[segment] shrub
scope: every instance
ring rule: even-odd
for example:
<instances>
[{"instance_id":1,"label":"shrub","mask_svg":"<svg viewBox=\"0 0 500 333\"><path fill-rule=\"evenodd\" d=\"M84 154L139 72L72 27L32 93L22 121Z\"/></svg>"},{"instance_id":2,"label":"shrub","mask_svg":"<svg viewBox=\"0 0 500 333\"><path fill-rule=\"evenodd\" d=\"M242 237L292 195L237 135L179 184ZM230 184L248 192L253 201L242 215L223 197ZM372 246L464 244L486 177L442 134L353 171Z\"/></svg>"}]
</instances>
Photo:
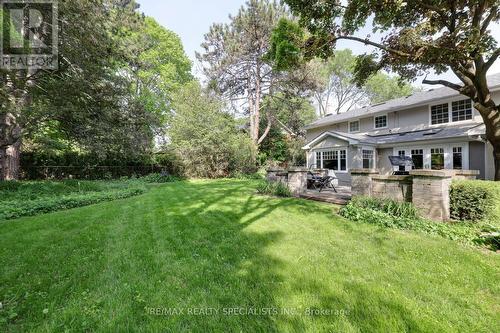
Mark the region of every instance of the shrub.
<instances>
[{"instance_id":1,"label":"shrub","mask_svg":"<svg viewBox=\"0 0 500 333\"><path fill-rule=\"evenodd\" d=\"M500 221L500 184L491 181L471 180L461 180L452 182L450 193L450 203L451 217L456 220L477 222L482 220L495 221Z\"/></svg>"},{"instance_id":2,"label":"shrub","mask_svg":"<svg viewBox=\"0 0 500 333\"><path fill-rule=\"evenodd\" d=\"M203 178L218 178L227 177L234 172L250 173L255 171L256 167L255 162L256 148L249 136L238 129L237 123L233 116L225 111L224 104L219 98L204 91L199 84L194 82L180 89L175 95L173 104L176 111L169 128L169 136L171 140L170 147L179 159L185 176Z\"/></svg>"},{"instance_id":3,"label":"shrub","mask_svg":"<svg viewBox=\"0 0 500 333\"><path fill-rule=\"evenodd\" d=\"M420 218L417 214L415 207L409 203L402 203L374 198L367 198L362 197L354 199L347 205L340 210L340 215L352 221L372 224L384 227L405 230L412 230L437 235L451 240L455 240L470 244L478 244L480 231L476 226L467 223L459 224L438 223Z\"/></svg>"},{"instance_id":4,"label":"shrub","mask_svg":"<svg viewBox=\"0 0 500 333\"><path fill-rule=\"evenodd\" d=\"M141 178L139 179L142 181L146 183L166 183L178 181L179 179L178 177L167 174L157 173L153 173L148 175Z\"/></svg>"},{"instance_id":5,"label":"shrub","mask_svg":"<svg viewBox=\"0 0 500 333\"><path fill-rule=\"evenodd\" d=\"M280 197L289 197L293 196L288 186L282 183L278 182L277 182L262 181L258 183L257 188L257 192L261 194L272 195Z\"/></svg>"},{"instance_id":6,"label":"shrub","mask_svg":"<svg viewBox=\"0 0 500 333\"><path fill-rule=\"evenodd\" d=\"M382 212L390 215L395 217L410 218L414 218L418 217L418 212L414 205L410 203L406 202L398 202L393 200L383 199L368 197L356 197L351 202L353 206L359 207L366 208Z\"/></svg>"}]
</instances>

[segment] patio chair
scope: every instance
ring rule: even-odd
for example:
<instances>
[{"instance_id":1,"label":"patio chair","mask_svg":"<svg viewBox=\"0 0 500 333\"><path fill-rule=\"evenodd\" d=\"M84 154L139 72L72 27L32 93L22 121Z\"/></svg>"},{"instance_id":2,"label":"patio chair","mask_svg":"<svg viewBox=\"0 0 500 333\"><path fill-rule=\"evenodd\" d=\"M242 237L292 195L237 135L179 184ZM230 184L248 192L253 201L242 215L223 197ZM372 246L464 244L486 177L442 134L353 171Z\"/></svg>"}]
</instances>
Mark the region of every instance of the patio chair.
<instances>
[{"instance_id":1,"label":"patio chair","mask_svg":"<svg viewBox=\"0 0 500 333\"><path fill-rule=\"evenodd\" d=\"M409 171L406 171L406 168L409 167L413 168L414 166L413 160L412 157L408 156L389 156L389 158L390 162L393 167L398 167L399 170L393 171L393 175L409 175ZM400 169L403 168L403 170Z\"/></svg>"},{"instance_id":2,"label":"patio chair","mask_svg":"<svg viewBox=\"0 0 500 333\"><path fill-rule=\"evenodd\" d=\"M308 182L309 180L312 184L313 183L320 180L322 177L318 175L315 175L312 171L312 170L316 165L317 164L313 164L309 166L308 173Z\"/></svg>"},{"instance_id":3,"label":"patio chair","mask_svg":"<svg viewBox=\"0 0 500 333\"><path fill-rule=\"evenodd\" d=\"M307 172L309 173L309 177L308 179L310 182L311 187L317 190L321 193L323 189L329 188L333 189L335 193L338 193L336 188L334 184L334 181L338 179L335 175L334 171L333 170L329 170L327 176L320 176L314 175L311 171Z\"/></svg>"},{"instance_id":4,"label":"patio chair","mask_svg":"<svg viewBox=\"0 0 500 333\"><path fill-rule=\"evenodd\" d=\"M338 194L337 190L334 185L333 182L333 181L338 178L331 176L324 176L326 177L321 177L321 178L317 183L317 189L318 187L320 194L324 188L332 188L336 194L337 192Z\"/></svg>"}]
</instances>

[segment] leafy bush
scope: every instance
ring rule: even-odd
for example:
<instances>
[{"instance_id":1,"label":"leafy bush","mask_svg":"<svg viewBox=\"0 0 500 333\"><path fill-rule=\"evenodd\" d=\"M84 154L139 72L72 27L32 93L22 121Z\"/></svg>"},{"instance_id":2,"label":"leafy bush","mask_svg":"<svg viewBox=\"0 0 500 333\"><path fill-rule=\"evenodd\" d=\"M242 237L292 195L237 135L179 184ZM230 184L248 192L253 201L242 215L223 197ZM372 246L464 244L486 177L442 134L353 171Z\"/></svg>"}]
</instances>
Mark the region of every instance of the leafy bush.
<instances>
[{"instance_id":1,"label":"leafy bush","mask_svg":"<svg viewBox=\"0 0 500 333\"><path fill-rule=\"evenodd\" d=\"M491 181L471 180L461 180L452 182L450 193L450 203L451 217L456 220L476 222L486 220L499 223L500 219L500 184Z\"/></svg>"},{"instance_id":2,"label":"leafy bush","mask_svg":"<svg viewBox=\"0 0 500 333\"><path fill-rule=\"evenodd\" d=\"M382 212L390 215L396 217L410 218L414 218L418 217L418 212L414 205L410 203L406 202L398 202L393 200L373 198L371 197L357 197L350 202L357 207L366 208Z\"/></svg>"},{"instance_id":3,"label":"leafy bush","mask_svg":"<svg viewBox=\"0 0 500 333\"><path fill-rule=\"evenodd\" d=\"M170 147L175 153L182 165L184 175L189 177L210 178L218 178L227 177L235 172L248 173L255 172L256 166L255 162L256 148L247 134L238 129L237 123L233 116L224 111L224 105L220 99L204 91L198 83L192 82L181 89L175 94L174 105L176 113L172 120L169 130L169 134L171 141Z\"/></svg>"},{"instance_id":4,"label":"leafy bush","mask_svg":"<svg viewBox=\"0 0 500 333\"><path fill-rule=\"evenodd\" d=\"M418 231L441 236L448 239L460 241L469 244L478 244L479 237L481 230L475 225L468 223L454 224L433 222L418 217L417 212L413 205L408 203L402 203L374 198L362 198L354 198L351 202L340 210L340 215L352 221L372 224L384 227L397 229Z\"/></svg>"},{"instance_id":5,"label":"leafy bush","mask_svg":"<svg viewBox=\"0 0 500 333\"><path fill-rule=\"evenodd\" d=\"M262 181L258 183L257 188L257 192L261 194L272 195L280 197L289 197L293 196L288 186L280 182L278 182Z\"/></svg>"},{"instance_id":6,"label":"leafy bush","mask_svg":"<svg viewBox=\"0 0 500 333\"><path fill-rule=\"evenodd\" d=\"M178 181L179 179L178 177L167 174L155 173L153 173L148 175L141 178L139 179L142 181L146 183L166 183Z\"/></svg>"},{"instance_id":7,"label":"leafy bush","mask_svg":"<svg viewBox=\"0 0 500 333\"><path fill-rule=\"evenodd\" d=\"M132 188L128 189L103 192L94 192L78 194L71 194L58 197L45 198L25 201L21 203L6 201L0 202L0 220L4 220L13 219L25 216L30 216L62 210L90 205L106 201L111 201L135 196L145 192L145 188Z\"/></svg>"},{"instance_id":8,"label":"leafy bush","mask_svg":"<svg viewBox=\"0 0 500 333\"><path fill-rule=\"evenodd\" d=\"M51 179L70 179L68 178L93 180L102 179L117 179L123 176L129 177L146 175L152 172L159 172L166 169L172 174L178 174L178 168L179 163L171 154L165 153L153 155L137 156L131 156L125 157L118 153L114 156L108 156L104 158L94 154L71 152L63 152L61 153L40 151L32 152L27 151L21 155L21 175L23 179L28 180Z\"/></svg>"}]
</instances>

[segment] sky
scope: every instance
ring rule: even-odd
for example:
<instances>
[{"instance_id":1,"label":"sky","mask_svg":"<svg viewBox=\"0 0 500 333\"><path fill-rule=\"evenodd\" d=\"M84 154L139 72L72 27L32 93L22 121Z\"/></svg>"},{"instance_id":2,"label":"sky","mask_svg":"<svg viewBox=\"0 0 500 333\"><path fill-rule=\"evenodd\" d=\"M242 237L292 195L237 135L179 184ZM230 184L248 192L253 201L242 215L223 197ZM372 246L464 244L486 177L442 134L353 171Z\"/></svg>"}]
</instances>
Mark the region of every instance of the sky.
<instances>
[{"instance_id":1,"label":"sky","mask_svg":"<svg viewBox=\"0 0 500 333\"><path fill-rule=\"evenodd\" d=\"M179 35L182 41L186 53L193 62L193 73L200 78L201 75L196 65L195 52L201 50L200 46L204 38L204 34L208 32L210 27L214 23L225 23L229 22L228 14L236 14L241 6L245 4L245 0L138 0L141 6L140 10L148 16L155 18L158 22L166 28L173 31ZM337 44L337 49L350 48L356 54L361 54L366 52L370 48L360 43L349 41L342 41ZM430 79L445 79L455 81L459 81L453 73L448 73L438 76L431 74L427 77ZM365 37L369 34L374 35L369 27L359 31L356 36ZM496 39L500 42L500 25L496 25L491 28ZM491 68L489 73L496 73L500 72L500 59ZM424 77L420 77L412 84L420 86ZM435 86L424 86L424 88L435 88Z\"/></svg>"}]
</instances>

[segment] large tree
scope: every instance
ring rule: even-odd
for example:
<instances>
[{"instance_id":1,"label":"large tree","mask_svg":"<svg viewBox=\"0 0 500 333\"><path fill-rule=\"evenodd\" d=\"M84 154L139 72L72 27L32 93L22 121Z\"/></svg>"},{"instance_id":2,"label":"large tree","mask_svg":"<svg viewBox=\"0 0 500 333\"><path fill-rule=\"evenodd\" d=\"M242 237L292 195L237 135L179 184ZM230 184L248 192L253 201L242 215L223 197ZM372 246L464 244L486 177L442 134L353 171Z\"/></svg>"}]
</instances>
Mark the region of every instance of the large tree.
<instances>
[{"instance_id":1,"label":"large tree","mask_svg":"<svg viewBox=\"0 0 500 333\"><path fill-rule=\"evenodd\" d=\"M308 85L314 82L307 76L311 73L302 67L290 73L276 73L266 56L270 50L271 45L270 41L273 29L281 18L290 16L285 7L274 0L249 0L239 11L236 16L230 16L230 24L214 24L205 36L205 40L202 45L204 52L196 54L210 87L233 104L235 108L247 111L250 136L255 146L260 145L269 133L272 126L281 126L272 112L265 112L265 126L261 129L263 100L268 96L288 91L294 91L300 94L309 89Z\"/></svg>"},{"instance_id":2,"label":"large tree","mask_svg":"<svg viewBox=\"0 0 500 333\"><path fill-rule=\"evenodd\" d=\"M0 161L3 165L1 179L17 179L19 171L19 157L23 140L29 142L31 147L40 147L40 140L46 132L56 133L55 137L75 149L92 153L105 159L107 155L119 155L130 158L148 153L153 148L154 136L163 128L170 109L171 95L183 84L191 80L191 64L184 52L180 40L175 34L160 26L152 18L145 18L137 12L138 6L133 0L94 0L90 1L59 1L59 69L54 71L1 71L0 90L1 97L0 120Z\"/></svg>"},{"instance_id":3,"label":"large tree","mask_svg":"<svg viewBox=\"0 0 500 333\"><path fill-rule=\"evenodd\" d=\"M450 70L459 78L460 84L444 80L423 80L424 84L444 85L472 99L475 107L484 119L487 140L492 144L494 150L495 170L495 179L500 181L500 106L492 100L487 78L488 71L500 55L500 49L491 32L491 24L500 20L500 0L466 0L462 1L434 0L405 1L395 0L380 1L376 0L334 0L330 1L318 0L285 0L295 14L300 16L300 24L307 29L310 35L302 48L307 56L313 55L330 56L338 40L348 40L361 43L374 48L373 52L362 55L358 59L356 69L357 82L362 83L375 72L381 69L386 69L399 74L402 78L411 79L432 69L438 75ZM384 38L378 39L371 36L361 36L355 33L372 21L374 31L384 33ZM292 59L280 62L289 65L299 61L300 54L288 54Z\"/></svg>"},{"instance_id":4,"label":"large tree","mask_svg":"<svg viewBox=\"0 0 500 333\"><path fill-rule=\"evenodd\" d=\"M111 80L113 62L120 58L113 35L113 31L115 20L112 20L113 11L132 8L129 0L126 4L101 0L103 1L59 1L59 66L58 70L42 70L32 69L20 70L0 68L0 160L3 174L0 179L17 179L19 175L19 163L22 140L26 130L30 125L41 121L34 116L42 116L41 112L30 112L34 105L48 111L67 105L74 111L81 109L73 106L92 106L94 110L100 106L105 109L113 103L112 98L121 87ZM93 113L80 112L79 117L87 117Z\"/></svg>"},{"instance_id":5,"label":"large tree","mask_svg":"<svg viewBox=\"0 0 500 333\"><path fill-rule=\"evenodd\" d=\"M285 15L286 11L277 1L261 0L250 0L239 11L236 16L230 16L230 24L214 24L205 36L205 40L202 45L204 52L196 55L203 67L203 72L213 87L227 99L231 101L238 107L242 107L248 110L250 126L250 136L255 145L260 144L266 137L260 133L259 128L261 112L261 103L264 96L271 88L274 78L274 74L271 67L264 61L264 57L268 51L270 37L273 29L278 20Z\"/></svg>"},{"instance_id":6,"label":"large tree","mask_svg":"<svg viewBox=\"0 0 500 333\"><path fill-rule=\"evenodd\" d=\"M372 103L380 103L395 98L406 96L412 93L413 88L410 84L400 81L398 77L392 77L382 72L379 72L370 77L362 86L358 85L355 79L356 56L348 49L335 51L333 56L325 60L317 58L312 61L312 66L315 71L315 75L320 82L314 90L313 96L317 105L319 116L323 117L328 113L334 112L337 113L346 112L355 107L360 107Z\"/></svg>"}]
</instances>

